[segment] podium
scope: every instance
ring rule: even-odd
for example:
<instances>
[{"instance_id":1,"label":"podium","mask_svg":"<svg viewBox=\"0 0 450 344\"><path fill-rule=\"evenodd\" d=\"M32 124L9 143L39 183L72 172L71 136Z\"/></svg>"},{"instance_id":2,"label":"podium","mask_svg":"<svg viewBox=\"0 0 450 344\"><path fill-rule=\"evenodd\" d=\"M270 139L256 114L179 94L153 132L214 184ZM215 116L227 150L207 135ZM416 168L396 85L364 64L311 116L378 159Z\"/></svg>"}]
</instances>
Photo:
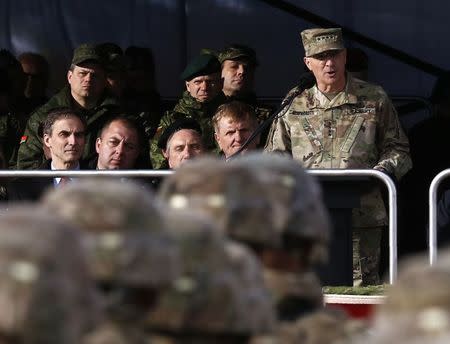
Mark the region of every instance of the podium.
<instances>
[{"instance_id":1,"label":"podium","mask_svg":"<svg viewBox=\"0 0 450 344\"><path fill-rule=\"evenodd\" d=\"M329 259L328 264L318 267L317 271L323 285L332 286L353 286L353 275L352 224L352 209L360 206L360 196L367 191L369 187L371 179L370 177L353 177L343 178L318 176L317 178L322 188L322 196L329 213L332 226L332 231L329 249Z\"/></svg>"}]
</instances>

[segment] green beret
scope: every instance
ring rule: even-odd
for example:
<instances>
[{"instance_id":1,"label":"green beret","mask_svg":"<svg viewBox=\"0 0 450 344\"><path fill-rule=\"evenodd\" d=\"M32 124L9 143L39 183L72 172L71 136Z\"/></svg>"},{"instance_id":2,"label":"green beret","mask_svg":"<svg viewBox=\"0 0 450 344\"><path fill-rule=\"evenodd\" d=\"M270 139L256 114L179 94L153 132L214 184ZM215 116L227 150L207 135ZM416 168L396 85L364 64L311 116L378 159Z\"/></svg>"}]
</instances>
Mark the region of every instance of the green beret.
<instances>
[{"instance_id":1,"label":"green beret","mask_svg":"<svg viewBox=\"0 0 450 344\"><path fill-rule=\"evenodd\" d=\"M221 70L221 66L219 62L216 57L211 54L201 54L193 59L187 66L183 72L180 77L182 80L189 81L198 76L209 75L215 73L219 73Z\"/></svg>"},{"instance_id":2,"label":"green beret","mask_svg":"<svg viewBox=\"0 0 450 344\"><path fill-rule=\"evenodd\" d=\"M237 44L234 44L227 47L219 53L218 58L221 64L226 60L247 60L255 66L259 65L257 60L255 51L251 48L246 46Z\"/></svg>"},{"instance_id":3,"label":"green beret","mask_svg":"<svg viewBox=\"0 0 450 344\"><path fill-rule=\"evenodd\" d=\"M161 149L166 149L167 143L172 136L172 135L181 130L186 129L190 129L198 132L201 137L202 131L200 126L198 122L191 118L180 118L175 121L166 128L160 137L158 141L158 147Z\"/></svg>"},{"instance_id":4,"label":"green beret","mask_svg":"<svg viewBox=\"0 0 450 344\"><path fill-rule=\"evenodd\" d=\"M75 49L73 55L72 64L74 65L78 65L88 61L91 61L102 65L103 61L101 53L95 45L91 44L82 44L76 48Z\"/></svg>"}]
</instances>

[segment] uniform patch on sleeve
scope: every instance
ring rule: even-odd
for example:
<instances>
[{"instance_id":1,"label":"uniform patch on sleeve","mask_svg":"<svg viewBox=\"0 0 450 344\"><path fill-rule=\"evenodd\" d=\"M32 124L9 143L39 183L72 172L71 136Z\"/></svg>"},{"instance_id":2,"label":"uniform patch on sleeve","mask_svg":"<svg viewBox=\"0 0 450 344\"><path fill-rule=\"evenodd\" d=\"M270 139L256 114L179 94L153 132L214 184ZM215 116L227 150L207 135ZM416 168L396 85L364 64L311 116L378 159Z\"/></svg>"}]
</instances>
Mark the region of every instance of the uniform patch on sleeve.
<instances>
[{"instance_id":1,"label":"uniform patch on sleeve","mask_svg":"<svg viewBox=\"0 0 450 344\"><path fill-rule=\"evenodd\" d=\"M20 144L25 143L27 141L28 137L29 136L24 136L26 135L22 136L20 140Z\"/></svg>"}]
</instances>

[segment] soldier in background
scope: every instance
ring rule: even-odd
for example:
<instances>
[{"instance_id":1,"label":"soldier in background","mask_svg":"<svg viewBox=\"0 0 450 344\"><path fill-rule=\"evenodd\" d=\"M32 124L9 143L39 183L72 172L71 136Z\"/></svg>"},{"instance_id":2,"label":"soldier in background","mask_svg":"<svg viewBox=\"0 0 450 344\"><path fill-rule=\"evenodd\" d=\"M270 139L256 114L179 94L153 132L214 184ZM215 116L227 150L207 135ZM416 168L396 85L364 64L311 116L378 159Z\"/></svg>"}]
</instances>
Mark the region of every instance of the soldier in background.
<instances>
[{"instance_id":1,"label":"soldier in background","mask_svg":"<svg viewBox=\"0 0 450 344\"><path fill-rule=\"evenodd\" d=\"M83 44L75 49L71 65L67 74L68 84L45 104L34 112L28 120L25 131L20 142L17 165L18 169L37 169L45 159L43 148L42 139L39 134L42 124L50 111L55 108L66 107L79 110L87 119L86 144L83 157L86 161L95 157L95 139L98 131L109 116L118 111L119 104L117 100L108 96L105 91L106 79L104 61L98 48L93 45Z\"/></svg>"},{"instance_id":2,"label":"soldier in background","mask_svg":"<svg viewBox=\"0 0 450 344\"><path fill-rule=\"evenodd\" d=\"M233 44L228 46L218 53L218 58L222 67L223 91L229 100L236 100L247 104L253 107L259 123L261 123L269 117L273 110L272 107L258 101L254 88L254 82L256 69L259 65L255 51L251 48L240 44ZM268 134L268 129L262 133L260 142L263 148Z\"/></svg>"},{"instance_id":3,"label":"soldier in background","mask_svg":"<svg viewBox=\"0 0 450 344\"><path fill-rule=\"evenodd\" d=\"M318 187L303 170L299 164L286 158L259 154L245 156L229 163L215 159L198 159L181 167L175 174L165 179L159 191L159 196L171 207L203 212L213 217L219 229L230 237L248 245L258 257L264 266L264 280L270 290L277 309L278 320L290 322L323 306L320 282L311 267L326 260L329 235L329 225Z\"/></svg>"},{"instance_id":4,"label":"soldier in background","mask_svg":"<svg viewBox=\"0 0 450 344\"><path fill-rule=\"evenodd\" d=\"M408 141L400 125L397 114L391 102L382 88L354 78L345 72L346 53L341 29L310 29L302 32L302 39L305 50L304 62L316 79L316 85L306 90L293 89L286 97L291 103L286 111L273 123L265 149L269 152L280 152L288 154L308 168L369 168L384 172L396 180L400 179L411 167ZM387 225L387 215L379 188L373 188L361 197L361 207L354 210L353 219L354 250L358 253L354 268L356 272L354 279L361 278L364 285L379 283L378 271L379 267L381 234Z\"/></svg>"},{"instance_id":5,"label":"soldier in background","mask_svg":"<svg viewBox=\"0 0 450 344\"><path fill-rule=\"evenodd\" d=\"M167 229L160 205L148 191L144 191L139 185L126 181L97 179L93 180L82 180L47 194L42 203L44 208L79 228L83 234L89 271L105 301L106 320L89 339L88 343L93 343L114 333L125 338L143 339L142 319L156 303L160 291L172 284L179 274L179 250L172 236Z\"/></svg>"},{"instance_id":6,"label":"soldier in background","mask_svg":"<svg viewBox=\"0 0 450 344\"><path fill-rule=\"evenodd\" d=\"M101 320L100 299L89 276L82 246L82 240L79 232L50 213L30 206L9 207L9 210L0 217L0 307L0 335L2 344L27 343L80 344L84 336L94 328Z\"/></svg>"},{"instance_id":7,"label":"soldier in background","mask_svg":"<svg viewBox=\"0 0 450 344\"><path fill-rule=\"evenodd\" d=\"M31 52L26 52L19 55L18 59L21 65L26 78L26 84L24 92L25 97L30 100L33 110L47 102L48 98L46 94L49 82L50 72L49 63L43 55Z\"/></svg>"},{"instance_id":8,"label":"soldier in background","mask_svg":"<svg viewBox=\"0 0 450 344\"><path fill-rule=\"evenodd\" d=\"M160 154L156 143L164 129L168 127L174 121L181 118L191 118L195 120L200 124L203 135L203 141L207 150L211 151L216 149L214 138L214 131L212 123L212 118L217 108L226 101L225 96L222 91L223 82L220 75L221 68L219 62L216 57L211 54L200 54L189 63L181 75L181 79L184 80L186 89L183 93L182 98L178 101L173 110L165 114L161 120L151 151L153 165L156 169L161 167L164 157Z\"/></svg>"}]
</instances>

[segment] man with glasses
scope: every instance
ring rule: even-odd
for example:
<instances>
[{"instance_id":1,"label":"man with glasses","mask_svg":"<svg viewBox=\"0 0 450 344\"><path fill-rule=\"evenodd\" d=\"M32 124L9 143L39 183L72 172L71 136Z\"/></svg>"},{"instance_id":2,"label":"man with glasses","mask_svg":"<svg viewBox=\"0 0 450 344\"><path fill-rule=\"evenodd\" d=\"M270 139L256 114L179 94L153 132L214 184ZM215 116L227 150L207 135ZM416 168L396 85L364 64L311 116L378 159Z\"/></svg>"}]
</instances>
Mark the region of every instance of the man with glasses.
<instances>
[{"instance_id":1,"label":"man with glasses","mask_svg":"<svg viewBox=\"0 0 450 344\"><path fill-rule=\"evenodd\" d=\"M304 63L315 76L315 86L305 90L293 89L286 98L292 100L286 112L273 123L265 149L269 151L284 152L303 163L306 168L375 169L386 173L398 181L411 167L408 141L400 125L397 114L389 98L381 87L354 78L345 72L346 54L341 29L333 28L330 29L311 29L303 31L301 35L305 52ZM355 246L360 255L354 262L354 269L358 272L353 278L362 279L362 284L375 284L379 282L378 272L380 243L382 230L386 230L387 216L379 188L373 188L361 197L361 207L353 210L353 232Z\"/></svg>"}]
</instances>

